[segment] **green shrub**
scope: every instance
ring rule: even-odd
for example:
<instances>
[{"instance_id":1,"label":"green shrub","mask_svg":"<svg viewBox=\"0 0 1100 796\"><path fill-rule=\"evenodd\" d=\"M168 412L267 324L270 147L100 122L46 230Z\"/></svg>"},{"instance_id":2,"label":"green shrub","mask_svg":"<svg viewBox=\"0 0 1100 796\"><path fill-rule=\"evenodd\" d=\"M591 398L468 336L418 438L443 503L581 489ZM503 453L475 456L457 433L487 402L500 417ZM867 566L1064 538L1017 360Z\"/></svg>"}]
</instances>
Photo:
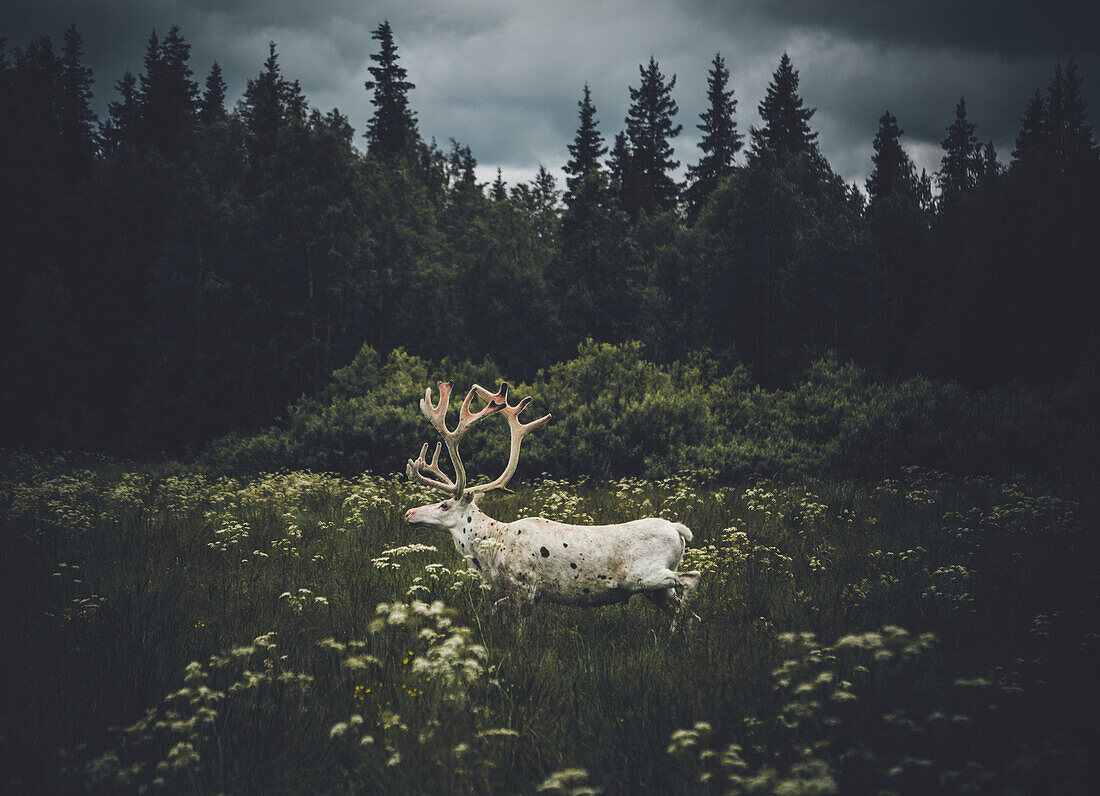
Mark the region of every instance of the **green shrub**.
<instances>
[{"instance_id":1,"label":"green shrub","mask_svg":"<svg viewBox=\"0 0 1100 796\"><path fill-rule=\"evenodd\" d=\"M554 420L525 441L519 477L534 473L605 478L639 474L656 479L690 474L704 479L838 475L881 477L911 465L956 472L1006 474L1021 471L1077 475L1095 470L1100 426L1091 409L1100 398L1095 379L1082 378L1067 387L976 393L916 376L901 382L874 382L858 367L827 355L812 364L801 381L787 388L771 390L752 384L744 368L729 368L700 356L665 366L646 360L640 343L581 343L576 356L538 373L533 383L512 385L512 401L529 394L535 398L524 419L550 412ZM397 349L384 358L366 345L349 365L336 371L327 388L292 405L283 424L251 436L231 435L207 447L203 463L223 472L242 473L297 468L348 473L398 473L426 440L434 445L436 436L417 408L426 388L445 378L456 382L452 413L472 383L495 388L503 376L493 363L430 362ZM499 423L489 422L474 428L462 445L471 476L493 476L504 467L507 436Z\"/></svg>"}]
</instances>

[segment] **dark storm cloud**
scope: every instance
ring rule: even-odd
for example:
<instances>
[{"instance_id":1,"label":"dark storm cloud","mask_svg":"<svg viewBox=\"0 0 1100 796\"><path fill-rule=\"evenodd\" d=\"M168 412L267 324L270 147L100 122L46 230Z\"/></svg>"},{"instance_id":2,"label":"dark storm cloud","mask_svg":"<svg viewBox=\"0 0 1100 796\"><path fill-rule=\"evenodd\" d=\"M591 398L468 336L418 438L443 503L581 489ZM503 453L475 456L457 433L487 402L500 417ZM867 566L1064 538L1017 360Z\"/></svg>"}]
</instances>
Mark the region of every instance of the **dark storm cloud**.
<instances>
[{"instance_id":1,"label":"dark storm cloud","mask_svg":"<svg viewBox=\"0 0 1100 796\"><path fill-rule=\"evenodd\" d=\"M965 96L981 140L994 139L1003 160L1008 158L1024 105L1037 86L1046 86L1055 64L1074 56L1081 67L1090 108L1099 100L1093 87L1100 78L1100 3L1063 0L1052 4L933 2L915 3L794 0L749 0L737 3L710 0L561 0L552 3L509 0L312 0L7 0L0 11L0 36L7 36L9 50L44 34L58 41L68 24L75 21L85 38L87 60L96 72L96 108L102 115L125 68L140 73L146 40L154 27L162 34L175 22L193 46L191 64L200 83L215 59L223 66L232 102L262 67L269 40L276 40L285 77L299 80L313 107L339 107L361 133L372 110L363 83L375 44L369 34L385 18L392 23L402 61L416 87L411 96L422 134L446 146L450 136L471 147L486 181L500 165L509 181L530 177L540 163L559 170L577 126L577 103L585 82L590 84L604 136L610 141L623 126L631 86L638 86L638 66L655 55L665 76L678 75L675 93L684 132L675 142L682 169L697 159L698 115L704 110L707 69L715 51L721 51L731 69L741 131L758 122L757 107L782 52L789 52L801 74L801 96L818 111L812 122L826 156L846 179L862 182L870 170L871 143L881 111L891 109L906 131L905 144L921 166L938 168L940 142L960 96Z\"/></svg>"},{"instance_id":2,"label":"dark storm cloud","mask_svg":"<svg viewBox=\"0 0 1100 796\"><path fill-rule=\"evenodd\" d=\"M751 9L752 13L794 25L826 30L861 40L928 47L950 47L1002 56L1009 59L1054 55L1061 57L1100 52L1100 5L1093 0L1048 0L1044 2L1009 0L970 2L963 0L923 0L919 2L897 2L889 0L758 0L742 5L700 0L697 4L710 19L724 12L735 22L739 12Z\"/></svg>"},{"instance_id":3,"label":"dark storm cloud","mask_svg":"<svg viewBox=\"0 0 1100 796\"><path fill-rule=\"evenodd\" d=\"M782 47L789 52L801 74L801 90L807 104L819 108L813 122L821 134L821 145L836 169L850 179L862 179L870 169L871 142L880 114L888 108L897 116L906 132L906 148L930 171L939 167L939 146L960 97L967 98L969 120L977 123L980 140L993 140L1003 163L1009 158L1024 106L1036 88L1046 88L1056 64L1074 58L1086 80L1085 94L1091 108L1100 97L1095 81L1100 80L1100 4L1092 0L1056 0L1052 2L964 2L949 0L904 3L885 0L750 0L741 4L713 0L686 0L685 9L703 25L735 32L746 26L785 29Z\"/></svg>"}]
</instances>

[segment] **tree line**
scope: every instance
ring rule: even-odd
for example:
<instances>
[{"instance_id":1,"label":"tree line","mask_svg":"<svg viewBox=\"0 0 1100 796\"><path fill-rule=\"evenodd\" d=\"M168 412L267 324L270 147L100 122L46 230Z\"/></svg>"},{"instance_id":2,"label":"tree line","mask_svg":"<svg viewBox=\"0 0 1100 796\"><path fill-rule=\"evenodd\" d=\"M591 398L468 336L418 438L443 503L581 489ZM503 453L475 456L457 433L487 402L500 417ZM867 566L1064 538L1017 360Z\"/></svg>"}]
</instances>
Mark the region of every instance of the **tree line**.
<instances>
[{"instance_id":1,"label":"tree line","mask_svg":"<svg viewBox=\"0 0 1100 796\"><path fill-rule=\"evenodd\" d=\"M673 88L654 57L640 66L622 131L605 138L591 90L584 85L563 182L544 168L527 184L479 183L470 146L423 140L412 104L416 88L401 63L392 28L385 21L375 30L365 95L373 107L362 150L345 115L311 107L298 82L283 74L276 45L231 108L217 62L200 85L190 65L190 46L177 26L148 40L141 74L124 73L103 121L91 109L93 79L76 26L65 32L60 51L45 37L0 55L0 161L7 199L1 221L4 444L170 451L269 423L299 396L317 393L366 343L379 353L400 349L437 361L487 360L520 380L572 355L586 339L611 343L640 340L652 360L665 364L704 354L727 369L743 364L765 386L789 385L826 351L886 380L918 374L978 387L1063 381L1096 362L1100 164L1075 64L1060 66L1026 106L1009 163L982 142L962 100L945 132L941 170L920 175L902 146L902 123L885 110L874 137L873 171L863 191L844 182L821 154L792 60L784 53L758 108L761 124L742 133L728 66L720 53L709 66L699 159L680 182L672 143L682 130Z\"/></svg>"}]
</instances>

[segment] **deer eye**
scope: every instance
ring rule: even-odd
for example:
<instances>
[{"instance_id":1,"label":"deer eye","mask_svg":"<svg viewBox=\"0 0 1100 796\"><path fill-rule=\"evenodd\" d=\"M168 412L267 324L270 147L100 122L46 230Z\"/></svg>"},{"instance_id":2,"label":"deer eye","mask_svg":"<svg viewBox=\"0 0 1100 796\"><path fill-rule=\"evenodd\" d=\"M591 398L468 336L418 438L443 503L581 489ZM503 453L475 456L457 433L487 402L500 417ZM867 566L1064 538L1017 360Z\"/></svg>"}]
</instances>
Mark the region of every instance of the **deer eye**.
<instances>
[{"instance_id":1,"label":"deer eye","mask_svg":"<svg viewBox=\"0 0 1100 796\"><path fill-rule=\"evenodd\" d=\"M449 507L447 502L445 502L440 505L440 509L444 511L446 511Z\"/></svg>"}]
</instances>

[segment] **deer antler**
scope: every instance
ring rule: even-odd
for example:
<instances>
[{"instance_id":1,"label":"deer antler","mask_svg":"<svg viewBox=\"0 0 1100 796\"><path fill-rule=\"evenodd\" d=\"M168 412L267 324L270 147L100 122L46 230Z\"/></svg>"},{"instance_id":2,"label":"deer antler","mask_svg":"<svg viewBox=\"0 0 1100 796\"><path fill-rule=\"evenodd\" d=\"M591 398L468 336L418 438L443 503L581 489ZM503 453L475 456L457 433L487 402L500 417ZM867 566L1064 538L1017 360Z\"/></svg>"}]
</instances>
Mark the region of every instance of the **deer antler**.
<instances>
[{"instance_id":1,"label":"deer antler","mask_svg":"<svg viewBox=\"0 0 1100 796\"><path fill-rule=\"evenodd\" d=\"M454 482L440 470L438 463L441 446L438 442L431 462L425 461L428 445L424 444L417 459L408 460L406 472L410 479L449 493L457 500L466 489L466 474L458 449L459 441L473 424L488 416L506 408L504 391L495 396L475 385L466 396L460 409L458 424L453 431L447 428L446 415L454 382L450 381L445 384L438 382L440 393L438 405L433 405L430 386L426 391L425 396L419 403L422 412L441 435L449 453L456 476ZM475 394L483 395L490 403L475 414L470 411L470 405ZM437 478L426 477L422 471L432 474Z\"/></svg>"},{"instance_id":2,"label":"deer antler","mask_svg":"<svg viewBox=\"0 0 1100 796\"><path fill-rule=\"evenodd\" d=\"M467 493L484 493L497 489L510 492L506 486L513 475L518 465L520 448L522 439L526 434L545 423L551 418L550 413L527 424L519 422L518 415L532 400L530 396L523 398L516 406L507 404L508 383L502 382L501 387L497 394L491 394L485 389L475 384L473 388L483 399L490 401L490 405L501 404L500 412L505 416L509 426L510 436L509 460L503 473L496 479L487 484L480 485L467 489Z\"/></svg>"}]
</instances>

